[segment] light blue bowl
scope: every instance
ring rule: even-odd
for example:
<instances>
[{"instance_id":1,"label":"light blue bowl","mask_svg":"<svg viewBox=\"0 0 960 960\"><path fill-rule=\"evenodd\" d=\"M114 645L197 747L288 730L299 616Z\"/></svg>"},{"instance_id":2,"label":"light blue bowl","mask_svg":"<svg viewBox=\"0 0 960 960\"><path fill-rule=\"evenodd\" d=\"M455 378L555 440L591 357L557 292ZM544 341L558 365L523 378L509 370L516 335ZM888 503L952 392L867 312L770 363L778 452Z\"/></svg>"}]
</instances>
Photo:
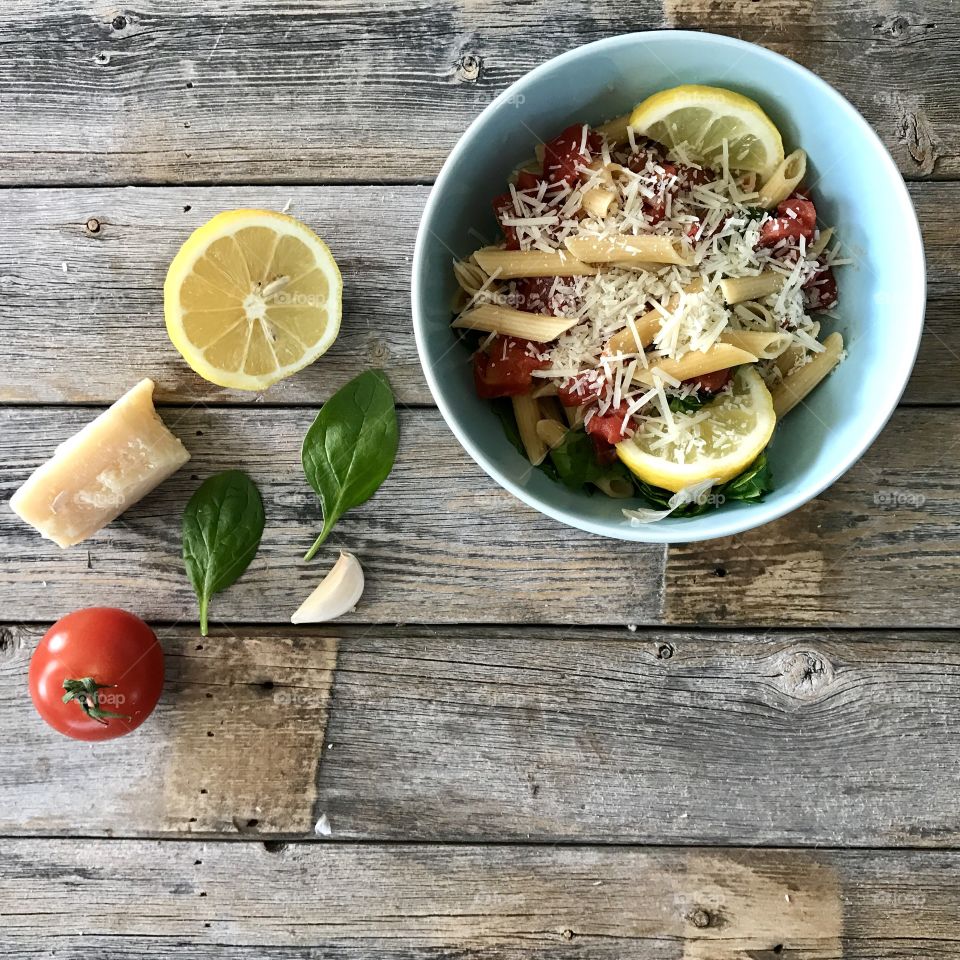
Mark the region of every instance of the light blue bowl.
<instances>
[{"instance_id":1,"label":"light blue bowl","mask_svg":"<svg viewBox=\"0 0 960 960\"><path fill-rule=\"evenodd\" d=\"M871 128L848 102L818 77L786 58L755 45L716 35L675 30L617 36L580 47L535 69L498 96L470 126L448 157L427 203L419 229L413 265L412 300L416 340L425 375L442 414L465 449L493 479L529 505L562 522L604 536L646 542L698 541L735 534L783 516L818 495L859 459L889 419L908 380L920 341L925 297L925 266L920 232L912 205L896 166ZM620 509L635 503L572 491L533 469L509 443L493 410L474 393L468 351L450 329L451 303L456 287L451 263L499 236L490 205L515 167L532 156L535 142L548 139L573 122L599 122L620 115L654 92L684 83L726 86L757 100L781 130L787 151L802 146L809 155L808 177L822 222L835 224L844 249L857 262L838 270L840 320L824 326L842 332L849 356L778 428L768 452L776 489L760 504L731 503L704 515L633 527Z\"/></svg>"}]
</instances>

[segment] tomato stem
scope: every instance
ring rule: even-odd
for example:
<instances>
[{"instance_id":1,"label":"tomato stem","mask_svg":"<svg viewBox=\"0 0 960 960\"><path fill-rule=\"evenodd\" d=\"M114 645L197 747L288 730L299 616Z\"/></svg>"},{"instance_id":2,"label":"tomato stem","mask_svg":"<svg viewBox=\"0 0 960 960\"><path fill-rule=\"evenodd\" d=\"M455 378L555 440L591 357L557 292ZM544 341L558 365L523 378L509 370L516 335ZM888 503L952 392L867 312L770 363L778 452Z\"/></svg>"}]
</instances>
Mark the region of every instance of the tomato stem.
<instances>
[{"instance_id":1,"label":"tomato stem","mask_svg":"<svg viewBox=\"0 0 960 960\"><path fill-rule=\"evenodd\" d=\"M116 685L98 684L91 676L79 680L73 679L64 679L63 686L66 692L62 699L64 703L74 702L78 703L88 717L104 725L108 725L108 718L131 720L130 716L105 710L100 706L99 691L103 689L109 689Z\"/></svg>"}]
</instances>

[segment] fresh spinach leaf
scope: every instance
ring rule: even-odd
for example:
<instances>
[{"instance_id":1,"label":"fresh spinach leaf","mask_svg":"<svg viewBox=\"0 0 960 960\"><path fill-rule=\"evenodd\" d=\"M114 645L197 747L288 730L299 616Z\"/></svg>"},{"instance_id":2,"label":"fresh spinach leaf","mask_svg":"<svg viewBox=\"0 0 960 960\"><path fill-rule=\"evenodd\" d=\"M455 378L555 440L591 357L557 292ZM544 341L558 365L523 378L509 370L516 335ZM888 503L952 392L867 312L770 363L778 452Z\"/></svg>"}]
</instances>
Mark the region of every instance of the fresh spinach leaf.
<instances>
[{"instance_id":1,"label":"fresh spinach leaf","mask_svg":"<svg viewBox=\"0 0 960 960\"><path fill-rule=\"evenodd\" d=\"M688 503L674 510L672 516L679 517L689 517L696 516L716 508L729 501L761 502L765 494L773 490L772 477L765 452L761 452L754 462L740 474L726 483L713 488L699 501ZM673 495L671 491L649 485L637 479L636 484L640 493L655 509L669 509L668 501Z\"/></svg>"},{"instance_id":2,"label":"fresh spinach leaf","mask_svg":"<svg viewBox=\"0 0 960 960\"><path fill-rule=\"evenodd\" d=\"M392 470L398 445L398 432L394 398L385 374L378 369L364 372L340 389L326 402L305 436L301 453L303 469L309 482L321 500L323 512L323 526L320 534L305 556L306 561L312 559L334 525L344 512L365 502L373 495Z\"/></svg>"},{"instance_id":3,"label":"fresh spinach leaf","mask_svg":"<svg viewBox=\"0 0 960 960\"><path fill-rule=\"evenodd\" d=\"M208 630L208 608L211 597L234 583L246 569L256 554L265 525L264 507L258 488L246 473L234 470L220 473L205 480L191 498L184 512L182 532L184 562L187 574L199 601L201 634L206 637Z\"/></svg>"},{"instance_id":4,"label":"fresh spinach leaf","mask_svg":"<svg viewBox=\"0 0 960 960\"><path fill-rule=\"evenodd\" d=\"M711 397L705 397L701 398L697 393L692 393L685 397L674 396L669 399L668 404L670 410L675 413L688 413L698 411Z\"/></svg>"},{"instance_id":5,"label":"fresh spinach leaf","mask_svg":"<svg viewBox=\"0 0 960 960\"><path fill-rule=\"evenodd\" d=\"M618 478L632 480L632 476L620 461L605 466L598 462L592 439L582 430L570 430L565 436L562 442L549 453L560 480L567 486L576 489L599 480Z\"/></svg>"}]
</instances>

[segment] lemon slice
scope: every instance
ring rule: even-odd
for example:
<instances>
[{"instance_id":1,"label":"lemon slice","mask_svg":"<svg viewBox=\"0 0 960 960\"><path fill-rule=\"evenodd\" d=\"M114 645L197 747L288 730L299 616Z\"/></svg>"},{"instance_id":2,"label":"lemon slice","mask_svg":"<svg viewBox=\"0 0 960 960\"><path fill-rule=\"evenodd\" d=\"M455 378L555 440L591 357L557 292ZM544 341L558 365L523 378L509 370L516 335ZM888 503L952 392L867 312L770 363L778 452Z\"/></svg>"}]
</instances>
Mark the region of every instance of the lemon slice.
<instances>
[{"instance_id":1,"label":"lemon slice","mask_svg":"<svg viewBox=\"0 0 960 960\"><path fill-rule=\"evenodd\" d=\"M731 393L721 395L695 412L673 414L676 432L669 436L660 418L645 422L632 437L617 444L616 448L619 458L637 477L649 484L676 493L684 488L711 479L719 484L734 478L752 463L770 441L776 422L771 394L753 366L741 366L735 375Z\"/></svg>"},{"instance_id":2,"label":"lemon slice","mask_svg":"<svg viewBox=\"0 0 960 960\"><path fill-rule=\"evenodd\" d=\"M164 311L169 338L193 370L210 382L226 387L259 392L313 362L331 346L339 331L342 301L342 277L328 246L302 223L288 216L267 210L240 209L219 214L191 234L172 261L164 285Z\"/></svg>"},{"instance_id":3,"label":"lemon slice","mask_svg":"<svg viewBox=\"0 0 960 960\"><path fill-rule=\"evenodd\" d=\"M725 139L728 146L728 161L730 169L757 173L767 179L784 159L782 138L776 127L758 104L745 96L722 88L697 85L683 85L660 92L648 98L636 107L630 117L630 126L639 133L673 149L685 144L681 151L693 161L708 166L719 167Z\"/></svg>"}]
</instances>

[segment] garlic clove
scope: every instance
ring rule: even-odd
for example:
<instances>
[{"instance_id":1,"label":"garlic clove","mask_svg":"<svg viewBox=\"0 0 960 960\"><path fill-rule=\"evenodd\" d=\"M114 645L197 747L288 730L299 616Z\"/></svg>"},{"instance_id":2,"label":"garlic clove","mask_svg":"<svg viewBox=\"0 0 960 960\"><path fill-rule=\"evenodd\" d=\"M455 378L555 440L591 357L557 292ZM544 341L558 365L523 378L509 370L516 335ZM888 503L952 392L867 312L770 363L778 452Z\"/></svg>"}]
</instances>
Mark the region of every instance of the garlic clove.
<instances>
[{"instance_id":1,"label":"garlic clove","mask_svg":"<svg viewBox=\"0 0 960 960\"><path fill-rule=\"evenodd\" d=\"M350 553L341 551L339 559L317 588L307 597L291 618L293 624L324 622L338 618L353 608L360 599L364 588L364 576L363 571L356 557Z\"/></svg>"}]
</instances>

